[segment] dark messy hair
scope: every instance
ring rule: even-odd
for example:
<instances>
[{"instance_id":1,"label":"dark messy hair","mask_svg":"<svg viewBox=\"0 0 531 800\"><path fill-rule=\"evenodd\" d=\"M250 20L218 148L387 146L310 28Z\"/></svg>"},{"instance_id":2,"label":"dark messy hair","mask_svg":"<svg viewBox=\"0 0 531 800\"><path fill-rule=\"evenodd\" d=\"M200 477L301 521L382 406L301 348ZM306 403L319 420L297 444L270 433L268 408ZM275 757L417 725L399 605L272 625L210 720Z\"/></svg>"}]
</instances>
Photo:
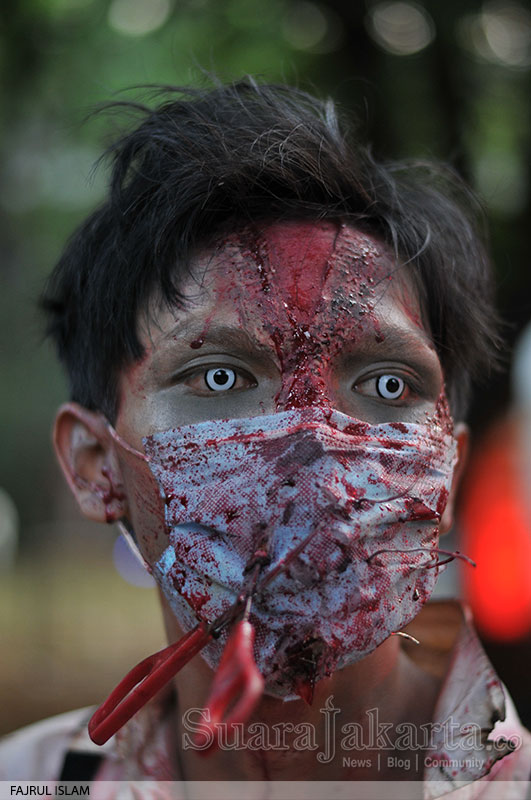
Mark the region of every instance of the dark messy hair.
<instances>
[{"instance_id":1,"label":"dark messy hair","mask_svg":"<svg viewBox=\"0 0 531 800\"><path fill-rule=\"evenodd\" d=\"M488 260L472 219L473 197L449 168L418 162L377 163L368 149L341 130L333 103L321 101L300 90L281 85L259 85L249 78L211 89L169 88L165 102L153 110L139 104L120 104L141 114L140 124L111 145L106 154L113 159L109 198L76 230L48 282L40 304L47 314L47 329L69 374L72 398L88 408L101 410L112 420L117 412L117 383L120 372L144 354L137 333L138 318L156 292L169 304L184 305L180 287L192 253L229 229L252 221L288 219L335 219L354 224L386 241L412 270L443 369L454 417L465 413L472 377L482 373L492 361L497 339Z\"/></svg>"}]
</instances>

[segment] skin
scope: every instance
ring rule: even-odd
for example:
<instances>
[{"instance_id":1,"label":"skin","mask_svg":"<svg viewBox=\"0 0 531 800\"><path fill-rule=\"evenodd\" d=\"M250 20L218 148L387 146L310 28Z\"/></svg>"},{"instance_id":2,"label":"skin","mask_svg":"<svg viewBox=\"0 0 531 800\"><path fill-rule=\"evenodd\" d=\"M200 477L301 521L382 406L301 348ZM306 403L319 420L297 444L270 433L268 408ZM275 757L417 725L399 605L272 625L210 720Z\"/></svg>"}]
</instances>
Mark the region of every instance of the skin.
<instances>
[{"instance_id":1,"label":"skin","mask_svg":"<svg viewBox=\"0 0 531 800\"><path fill-rule=\"evenodd\" d=\"M452 426L444 401L444 375L409 276L383 242L354 229L332 223L291 222L238 231L195 257L183 289L189 301L185 311L165 308L153 297L149 313L139 322L145 356L122 374L116 432L135 449L143 451L142 438L158 431L205 420L246 417L312 405L333 408L365 422L437 423L447 430ZM153 565L167 545L160 495L147 465L112 441L104 417L70 402L59 410L53 435L58 458L84 515L102 522L126 518L134 528L144 558ZM322 728L321 706L330 694L341 711L338 722L366 721L365 710L378 705L381 718L394 723L407 719L419 724L430 720L439 687L435 679L419 670L400 650L398 637L391 637L367 657L318 683L312 707L296 700L287 704L265 695L252 719L273 723L285 720L310 722ZM385 773L354 768L348 775L339 762L319 764L311 751L262 753L223 751L208 760L209 777L219 779L241 778L312 779L386 778ZM190 708L204 705L213 674L199 656L176 677L177 692ZM460 458L451 495L439 527L442 534L451 526L454 494L466 450L466 428L455 426ZM204 779L206 763L193 751L184 752L181 767L188 779ZM162 601L169 642L182 635L176 620ZM213 390L213 374L218 371L231 389ZM391 778L401 777L395 768Z\"/></svg>"}]
</instances>

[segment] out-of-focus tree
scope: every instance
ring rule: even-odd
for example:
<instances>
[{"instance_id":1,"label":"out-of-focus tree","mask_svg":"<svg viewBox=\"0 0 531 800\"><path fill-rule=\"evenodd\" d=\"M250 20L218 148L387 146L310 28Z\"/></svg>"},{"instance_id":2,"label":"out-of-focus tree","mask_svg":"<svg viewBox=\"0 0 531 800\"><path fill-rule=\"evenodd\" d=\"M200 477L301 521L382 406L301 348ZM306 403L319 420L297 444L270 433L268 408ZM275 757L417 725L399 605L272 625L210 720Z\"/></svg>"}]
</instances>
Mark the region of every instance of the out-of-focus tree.
<instances>
[{"instance_id":1,"label":"out-of-focus tree","mask_svg":"<svg viewBox=\"0 0 531 800\"><path fill-rule=\"evenodd\" d=\"M44 543L64 558L66 536L86 528L64 520L73 512L54 464L47 438L55 406L66 397L66 386L53 354L41 343L41 325L34 303L68 233L102 197L105 173L91 169L102 148L120 124L118 117L85 117L98 103L122 97L149 99L147 89L115 95L126 87L154 84L207 84L209 71L228 81L249 72L263 79L293 83L339 100L345 116L355 115L354 131L371 141L379 158L432 157L449 161L483 196L497 269L500 301L510 344L531 316L530 222L531 218L531 12L524 0L201 0L3 0L0 36L0 223L2 291L0 295L1 420L0 484L14 501L20 517L22 553ZM470 421L478 432L507 400L507 380L499 376L478 392ZM44 621L35 621L35 630L48 642ZM25 586L33 586L33 572L29 572ZM14 607L5 617L17 619Z\"/></svg>"}]
</instances>

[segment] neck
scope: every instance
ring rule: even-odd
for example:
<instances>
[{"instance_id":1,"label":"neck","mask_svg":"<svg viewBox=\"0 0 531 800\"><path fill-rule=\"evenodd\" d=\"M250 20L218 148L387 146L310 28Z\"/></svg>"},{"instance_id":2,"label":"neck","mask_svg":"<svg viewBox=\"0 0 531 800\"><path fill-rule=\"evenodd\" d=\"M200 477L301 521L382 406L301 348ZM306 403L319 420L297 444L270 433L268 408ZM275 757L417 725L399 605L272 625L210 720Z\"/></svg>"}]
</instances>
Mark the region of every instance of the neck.
<instances>
[{"instance_id":1,"label":"neck","mask_svg":"<svg viewBox=\"0 0 531 800\"><path fill-rule=\"evenodd\" d=\"M437 681L418 669L401 651L398 637L391 637L370 655L317 684L311 706L300 700L286 701L265 695L248 722L237 729L235 735L223 735L218 750L204 758L193 745L194 733L200 726L202 710L214 675L201 658L197 658L177 678L178 706L176 728L180 767L185 780L204 780L206 772L210 780L317 780L386 779L385 767L376 756L383 742L375 734L375 726L382 725L385 732L384 746L394 745L397 724L406 720L416 725L430 721L438 690ZM394 769L392 778L402 777Z\"/></svg>"}]
</instances>

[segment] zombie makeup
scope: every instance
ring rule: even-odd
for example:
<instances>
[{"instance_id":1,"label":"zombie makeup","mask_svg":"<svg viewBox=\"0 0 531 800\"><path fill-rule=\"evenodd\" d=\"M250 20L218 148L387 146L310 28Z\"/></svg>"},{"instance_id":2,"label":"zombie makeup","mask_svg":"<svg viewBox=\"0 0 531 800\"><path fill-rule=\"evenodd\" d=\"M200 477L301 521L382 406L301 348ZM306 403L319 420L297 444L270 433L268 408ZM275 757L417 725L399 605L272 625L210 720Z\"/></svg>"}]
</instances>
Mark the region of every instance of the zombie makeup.
<instances>
[{"instance_id":1,"label":"zombie makeup","mask_svg":"<svg viewBox=\"0 0 531 800\"><path fill-rule=\"evenodd\" d=\"M154 343L151 362L155 379L145 370L147 401L137 407L152 418L142 442L141 458L159 492L159 507L165 516L155 549L148 541L143 552L183 630L209 630L219 617L234 623L241 598L248 598L247 619L257 632L253 652L269 693L287 699L301 696L310 702L315 681L365 656L414 617L432 592L439 569L438 527L452 481L456 449L436 352L420 320L420 307L391 252L374 238L341 224L302 222L247 228L233 234L197 261L199 291L189 313L163 337L171 358L165 362L164 348ZM231 630L226 623L201 652L215 669ZM121 416L122 433L147 429L137 408ZM144 512L138 495L137 514Z\"/></svg>"},{"instance_id":2,"label":"zombie makeup","mask_svg":"<svg viewBox=\"0 0 531 800\"><path fill-rule=\"evenodd\" d=\"M227 238L213 254L207 275L218 309L228 308L236 327L247 332L253 340L270 349L275 354L279 375L279 384L274 398L276 411L315 406L337 406L338 387L332 372L348 357L352 357L362 344L371 356L378 353L389 331L396 337L397 331L387 324L387 304L391 288L409 322L409 326L431 353L432 362L438 359L421 322L418 302L403 270L387 247L365 234L342 224L298 222L273 225L261 229L247 228ZM215 324L217 314L213 313L206 320L199 336L189 344L198 351L208 339L210 326ZM414 342L399 336L398 348ZM442 389L440 384L432 390L436 399Z\"/></svg>"},{"instance_id":3,"label":"zombie makeup","mask_svg":"<svg viewBox=\"0 0 531 800\"><path fill-rule=\"evenodd\" d=\"M443 386L441 367L430 336L420 321L419 303L407 271L384 244L363 233L339 224L302 222L243 229L192 260L190 278L182 289L189 302L183 310L154 309L155 323L143 334L148 357L123 375L121 389L128 402L120 408L121 431L140 449L142 435L204 420L237 418L314 405L329 406L367 422L394 421L426 422L425 413L433 413ZM400 380L389 386L395 391L384 400L375 379L387 372Z\"/></svg>"}]
</instances>

